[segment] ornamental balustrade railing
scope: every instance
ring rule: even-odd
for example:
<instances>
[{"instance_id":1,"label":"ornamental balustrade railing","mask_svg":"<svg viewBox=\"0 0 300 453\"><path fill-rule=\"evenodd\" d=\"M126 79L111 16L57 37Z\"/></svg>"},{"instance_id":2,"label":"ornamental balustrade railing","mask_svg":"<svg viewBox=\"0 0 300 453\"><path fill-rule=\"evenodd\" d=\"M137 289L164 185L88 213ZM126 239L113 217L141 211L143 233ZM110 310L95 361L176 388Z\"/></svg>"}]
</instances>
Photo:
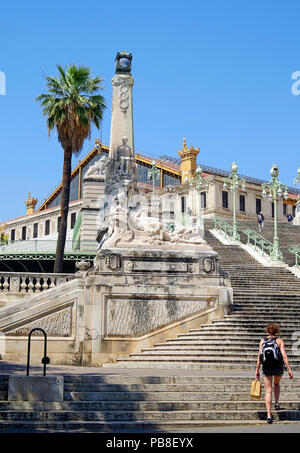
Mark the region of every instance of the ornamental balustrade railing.
<instances>
[{"instance_id":1,"label":"ornamental balustrade railing","mask_svg":"<svg viewBox=\"0 0 300 453\"><path fill-rule=\"evenodd\" d=\"M250 229L247 229L242 231L247 237L247 245L249 245L253 247L255 251L256 251L260 252L263 256L268 255L268 257L270 257L272 252L273 247L273 243L272 243L255 231Z\"/></svg>"},{"instance_id":2,"label":"ornamental balustrade railing","mask_svg":"<svg viewBox=\"0 0 300 453\"><path fill-rule=\"evenodd\" d=\"M294 247L289 248L289 252L295 255L295 267L299 268L300 270L300 247L296 246L292 246Z\"/></svg>"},{"instance_id":3,"label":"ornamental balustrade railing","mask_svg":"<svg viewBox=\"0 0 300 453\"><path fill-rule=\"evenodd\" d=\"M215 225L214 227L219 233L223 233L228 239L233 240L234 233L234 229L232 225L231 225L222 218L217 216L215 216L211 219L213 220ZM235 241L240 241L240 235L237 231L236 233L236 237Z\"/></svg>"},{"instance_id":4,"label":"ornamental balustrade railing","mask_svg":"<svg viewBox=\"0 0 300 453\"><path fill-rule=\"evenodd\" d=\"M43 273L30 273L4 272L0 272L0 292L23 293L38 293L43 291L57 286L75 278L76 278L74 274L55 274L51 273L47 274Z\"/></svg>"}]
</instances>

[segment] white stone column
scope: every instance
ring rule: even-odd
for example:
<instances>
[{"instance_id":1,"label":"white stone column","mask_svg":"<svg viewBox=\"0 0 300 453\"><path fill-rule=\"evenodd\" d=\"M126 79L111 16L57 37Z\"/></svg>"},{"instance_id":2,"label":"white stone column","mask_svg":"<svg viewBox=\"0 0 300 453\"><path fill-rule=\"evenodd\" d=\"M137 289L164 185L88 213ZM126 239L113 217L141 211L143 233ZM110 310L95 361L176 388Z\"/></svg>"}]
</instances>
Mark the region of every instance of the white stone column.
<instances>
[{"instance_id":1,"label":"white stone column","mask_svg":"<svg viewBox=\"0 0 300 453\"><path fill-rule=\"evenodd\" d=\"M114 158L116 150L118 146L122 145L122 139L124 136L128 137L128 145L134 154L133 116L132 95L132 88L134 81L132 76L128 74L116 74L112 80L113 90L112 109L111 126L110 145L109 158Z\"/></svg>"}]
</instances>

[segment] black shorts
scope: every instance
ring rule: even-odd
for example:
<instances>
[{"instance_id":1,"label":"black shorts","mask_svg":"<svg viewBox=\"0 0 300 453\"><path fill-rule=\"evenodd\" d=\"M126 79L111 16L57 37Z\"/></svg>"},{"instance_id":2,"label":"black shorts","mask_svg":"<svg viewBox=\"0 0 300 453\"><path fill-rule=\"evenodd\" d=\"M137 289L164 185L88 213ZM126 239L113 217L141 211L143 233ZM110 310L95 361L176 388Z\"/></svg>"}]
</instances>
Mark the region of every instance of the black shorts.
<instances>
[{"instance_id":1,"label":"black shorts","mask_svg":"<svg viewBox=\"0 0 300 453\"><path fill-rule=\"evenodd\" d=\"M266 377L275 376L282 376L284 373L284 364L276 366L264 366L263 364L263 368L262 375Z\"/></svg>"}]
</instances>

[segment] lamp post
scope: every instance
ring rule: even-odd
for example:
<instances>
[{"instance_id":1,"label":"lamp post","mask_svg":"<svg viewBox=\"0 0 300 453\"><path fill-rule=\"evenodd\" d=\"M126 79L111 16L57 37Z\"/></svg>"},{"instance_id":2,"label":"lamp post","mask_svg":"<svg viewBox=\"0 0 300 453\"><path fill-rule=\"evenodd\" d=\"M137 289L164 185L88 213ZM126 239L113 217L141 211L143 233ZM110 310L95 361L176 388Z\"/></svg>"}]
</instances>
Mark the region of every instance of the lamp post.
<instances>
[{"instance_id":1,"label":"lamp post","mask_svg":"<svg viewBox=\"0 0 300 453\"><path fill-rule=\"evenodd\" d=\"M199 201L198 222L200 226L201 214L201 196L200 192L204 189L208 190L209 186L209 182L208 179L203 177L202 175L203 171L200 165L198 165L196 169L195 174L196 176L193 178L191 178L190 185L191 188L195 188L198 194Z\"/></svg>"},{"instance_id":2,"label":"lamp post","mask_svg":"<svg viewBox=\"0 0 300 453\"><path fill-rule=\"evenodd\" d=\"M152 166L150 170L148 172L148 179L152 179L153 190L152 197L153 202L154 202L155 194L155 182L156 178L160 172L160 171L161 170L157 169L155 160L153 160L151 164L152 164Z\"/></svg>"},{"instance_id":3,"label":"lamp post","mask_svg":"<svg viewBox=\"0 0 300 453\"><path fill-rule=\"evenodd\" d=\"M236 192L239 187L240 184L242 184L242 189L245 190L246 188L246 179L242 178L237 175L238 167L237 165L234 161L231 166L231 173L230 177L224 179L223 189L224 188L225 189L229 186L230 190L233 194L233 227L232 240L237 241L235 240L239 240L238 232L237 232L236 209Z\"/></svg>"},{"instance_id":4,"label":"lamp post","mask_svg":"<svg viewBox=\"0 0 300 453\"><path fill-rule=\"evenodd\" d=\"M279 247L279 240L277 230L277 200L283 196L286 201L288 198L287 186L285 186L278 180L279 170L278 166L275 163L270 170L271 180L267 183L262 184L262 195L264 199L268 196L269 200L274 203L274 232L273 247L271 253L271 261L282 261L283 257ZM269 193L268 195L267 190Z\"/></svg>"}]
</instances>

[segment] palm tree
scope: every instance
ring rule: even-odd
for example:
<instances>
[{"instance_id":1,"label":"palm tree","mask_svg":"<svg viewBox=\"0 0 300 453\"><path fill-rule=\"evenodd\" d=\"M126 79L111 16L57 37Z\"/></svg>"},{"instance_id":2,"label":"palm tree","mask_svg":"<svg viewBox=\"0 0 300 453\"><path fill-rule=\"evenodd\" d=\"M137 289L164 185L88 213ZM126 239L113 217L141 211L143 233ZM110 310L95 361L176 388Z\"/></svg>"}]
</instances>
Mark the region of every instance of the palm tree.
<instances>
[{"instance_id":1,"label":"palm tree","mask_svg":"<svg viewBox=\"0 0 300 453\"><path fill-rule=\"evenodd\" d=\"M106 107L104 98L96 92L103 89L101 85L103 80L99 77L92 78L90 68L71 64L64 69L61 65L57 65L59 73L59 77L45 76L48 93L39 95L36 99L40 103L43 110L43 115L47 117L47 123L49 135L53 129L57 132L58 139L64 151L63 177L62 182L61 211L61 218L58 236L54 269L55 274L63 272L63 262L67 228L67 219L69 206L71 175L71 162L73 154L78 155L82 149L85 138L90 138L92 125L94 125L99 129L103 114Z\"/></svg>"}]
</instances>

